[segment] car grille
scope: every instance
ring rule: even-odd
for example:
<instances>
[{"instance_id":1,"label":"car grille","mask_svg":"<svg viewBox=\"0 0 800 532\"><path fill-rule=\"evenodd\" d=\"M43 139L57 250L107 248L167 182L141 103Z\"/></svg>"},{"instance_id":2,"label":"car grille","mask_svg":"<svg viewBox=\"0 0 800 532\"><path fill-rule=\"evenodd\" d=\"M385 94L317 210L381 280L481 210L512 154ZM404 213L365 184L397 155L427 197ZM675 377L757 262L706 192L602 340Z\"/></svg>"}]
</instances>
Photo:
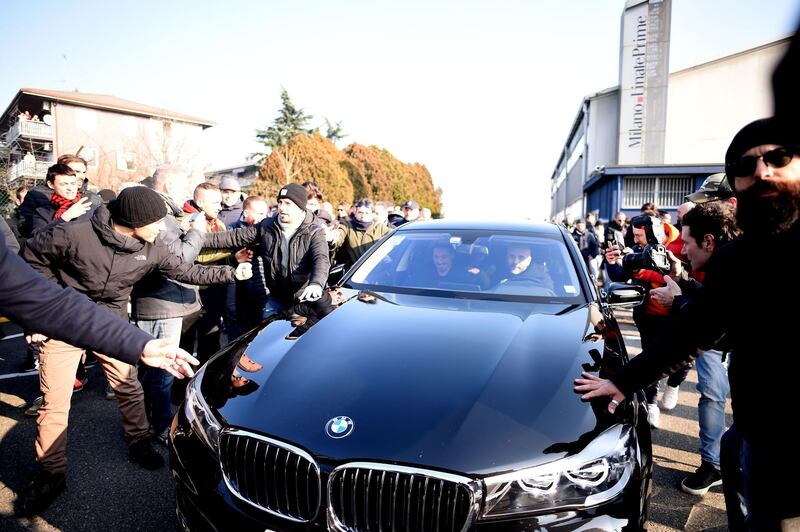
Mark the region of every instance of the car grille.
<instances>
[{"instance_id":1,"label":"car grille","mask_svg":"<svg viewBox=\"0 0 800 532\"><path fill-rule=\"evenodd\" d=\"M311 456L298 448L263 436L236 429L225 429L220 436L220 460L224 479L228 487L236 497L262 510L298 522L308 522L316 518L321 502L321 486L319 468Z\"/></svg>"},{"instance_id":2,"label":"car grille","mask_svg":"<svg viewBox=\"0 0 800 532\"><path fill-rule=\"evenodd\" d=\"M328 481L328 516L331 527L340 531L442 531L455 532L465 530L475 521L482 493L479 483L467 478L436 472L403 467L369 463L356 463L343 466L334 470Z\"/></svg>"}]
</instances>

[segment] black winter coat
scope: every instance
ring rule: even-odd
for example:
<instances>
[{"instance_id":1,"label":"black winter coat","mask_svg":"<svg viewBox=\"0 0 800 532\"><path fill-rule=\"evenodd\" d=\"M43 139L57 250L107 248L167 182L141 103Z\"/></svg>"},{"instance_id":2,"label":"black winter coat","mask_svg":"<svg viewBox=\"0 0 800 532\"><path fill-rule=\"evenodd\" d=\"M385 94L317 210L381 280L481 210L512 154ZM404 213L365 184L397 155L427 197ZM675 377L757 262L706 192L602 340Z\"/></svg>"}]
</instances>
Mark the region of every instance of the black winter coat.
<instances>
[{"instance_id":1,"label":"black winter coat","mask_svg":"<svg viewBox=\"0 0 800 532\"><path fill-rule=\"evenodd\" d=\"M649 385L665 375L675 372L697 356L697 347L706 350L716 344L723 335L732 353L728 374L730 382L734 421L740 434L750 443L773 449L780 457L779 448L796 452L797 440L792 435L792 406L796 404L797 393L793 378L800 373L800 358L797 340L797 315L790 308L800 297L800 285L792 280L796 277L796 255L800 234L800 223L795 223L791 229L780 235L745 235L717 249L706 265L702 291L690 306L683 308L674 325L651 346L609 378L626 394ZM769 280L760 274L769 268ZM781 280L777 285L772 279Z\"/></svg>"},{"instance_id":2,"label":"black winter coat","mask_svg":"<svg viewBox=\"0 0 800 532\"><path fill-rule=\"evenodd\" d=\"M135 320L154 320L183 317L201 309L197 286L188 286L167 278L156 271L146 276L134 286L132 294L132 308L131 317ZM185 263L193 263L203 245L204 234L194 228L183 234L177 219L183 212L170 198L164 196L168 211L165 221L165 230L161 231L154 244L165 246Z\"/></svg>"},{"instance_id":3,"label":"black winter coat","mask_svg":"<svg viewBox=\"0 0 800 532\"><path fill-rule=\"evenodd\" d=\"M263 220L261 224L218 233L207 233L204 247L219 249L240 249L259 242L263 260L265 281L271 296L284 306L290 306L296 303L304 288L311 284L316 284L324 288L326 284L330 267L329 252L324 227L315 222L315 216L307 211L306 216L289 243L288 273L281 272L281 249L280 242L283 237L277 216Z\"/></svg>"},{"instance_id":4,"label":"black winter coat","mask_svg":"<svg viewBox=\"0 0 800 532\"><path fill-rule=\"evenodd\" d=\"M71 289L62 288L35 271L7 247L4 242L0 242L0 313L26 329L35 330L49 337L58 339L79 347L93 350L132 364L136 364L148 341L153 340L152 336L105 311L84 296Z\"/></svg>"},{"instance_id":5,"label":"black winter coat","mask_svg":"<svg viewBox=\"0 0 800 532\"><path fill-rule=\"evenodd\" d=\"M50 203L37 208L33 216L32 226L30 235L33 235L43 230L67 222L62 218L52 219L57 210L55 206ZM87 219L90 218L99 203L92 203L90 210L73 220Z\"/></svg>"},{"instance_id":6,"label":"black winter coat","mask_svg":"<svg viewBox=\"0 0 800 532\"><path fill-rule=\"evenodd\" d=\"M38 185L28 191L23 202L19 208L20 219L17 229L22 237L28 238L32 235L36 216L36 211L41 207L50 207L53 190L46 185ZM100 197L93 193L87 192L82 188L81 193L84 196L89 198L93 207L101 205L102 201ZM52 220L52 214L48 223Z\"/></svg>"},{"instance_id":7,"label":"black winter coat","mask_svg":"<svg viewBox=\"0 0 800 532\"><path fill-rule=\"evenodd\" d=\"M109 211L102 205L95 212L91 219L59 225L38 233L27 241L22 256L33 268L64 286L68 286L83 294L118 316L127 319L127 303L134 284L149 273L158 272L172 279L193 284L206 284L229 283L235 280L234 269L229 266L201 266L181 261L166 246L147 243L118 233L112 228Z\"/></svg>"}]
</instances>

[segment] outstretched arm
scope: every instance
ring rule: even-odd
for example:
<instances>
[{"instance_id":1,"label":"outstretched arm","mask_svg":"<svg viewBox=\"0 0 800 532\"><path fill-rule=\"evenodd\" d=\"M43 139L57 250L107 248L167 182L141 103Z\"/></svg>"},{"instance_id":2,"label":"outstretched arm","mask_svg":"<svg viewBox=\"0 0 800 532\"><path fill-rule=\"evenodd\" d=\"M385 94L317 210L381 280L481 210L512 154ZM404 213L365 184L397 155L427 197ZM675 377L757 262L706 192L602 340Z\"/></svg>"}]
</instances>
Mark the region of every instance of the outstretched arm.
<instances>
[{"instance_id":1,"label":"outstretched arm","mask_svg":"<svg viewBox=\"0 0 800 532\"><path fill-rule=\"evenodd\" d=\"M580 399L587 400L600 397L612 397L608 407L608 412L614 413L618 405L624 400L625 396L616 386L612 381L598 377L586 372L582 373L583 379L575 379L575 390L579 392L585 392Z\"/></svg>"},{"instance_id":2,"label":"outstretched arm","mask_svg":"<svg viewBox=\"0 0 800 532\"><path fill-rule=\"evenodd\" d=\"M0 313L24 328L38 331L48 337L55 338L79 347L94 350L133 365L141 359L146 364L164 368L176 376L192 376L192 371L188 364L197 364L196 360L179 349L163 345L147 333L106 311L84 296L68 288L63 288L45 278L8 249L4 242L0 242L0 293L4 294L0 300Z\"/></svg>"},{"instance_id":3,"label":"outstretched arm","mask_svg":"<svg viewBox=\"0 0 800 532\"><path fill-rule=\"evenodd\" d=\"M239 249L246 247L259 241L261 237L263 224L243 227L227 231L215 232L207 232L205 236L205 240L203 244L203 249Z\"/></svg>"},{"instance_id":4,"label":"outstretched arm","mask_svg":"<svg viewBox=\"0 0 800 532\"><path fill-rule=\"evenodd\" d=\"M143 363L149 366L162 369L170 373L177 378L192 377L194 373L191 365L198 365L199 361L187 352L179 348L175 348L168 339L150 340L145 345L140 360Z\"/></svg>"}]
</instances>

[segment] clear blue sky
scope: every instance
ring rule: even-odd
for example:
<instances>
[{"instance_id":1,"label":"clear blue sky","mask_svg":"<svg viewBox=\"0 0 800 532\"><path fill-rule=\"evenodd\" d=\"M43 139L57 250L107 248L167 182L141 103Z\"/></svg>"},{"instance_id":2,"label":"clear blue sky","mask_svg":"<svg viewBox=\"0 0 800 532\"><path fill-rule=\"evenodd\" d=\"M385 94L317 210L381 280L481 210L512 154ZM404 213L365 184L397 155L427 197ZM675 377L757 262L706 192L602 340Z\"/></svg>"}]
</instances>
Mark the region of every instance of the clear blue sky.
<instances>
[{"instance_id":1,"label":"clear blue sky","mask_svg":"<svg viewBox=\"0 0 800 532\"><path fill-rule=\"evenodd\" d=\"M296 104L314 116L314 125L342 120L347 142L380 145L404 161L425 163L437 185L445 190L445 214L464 217L489 204L489 216L546 217L549 209L549 178L583 96L617 84L620 21L624 0L540 1L536 0L454 1L228 1L132 2L31 0L23 2L4 2L0 24L0 106L5 107L21 86L104 93L215 120L219 124L206 133L205 163L214 166L238 163L255 150L254 129L271 123L280 105L280 87L285 87ZM795 30L800 14L797 0L672 0L671 70L681 68L778 38Z\"/></svg>"}]
</instances>

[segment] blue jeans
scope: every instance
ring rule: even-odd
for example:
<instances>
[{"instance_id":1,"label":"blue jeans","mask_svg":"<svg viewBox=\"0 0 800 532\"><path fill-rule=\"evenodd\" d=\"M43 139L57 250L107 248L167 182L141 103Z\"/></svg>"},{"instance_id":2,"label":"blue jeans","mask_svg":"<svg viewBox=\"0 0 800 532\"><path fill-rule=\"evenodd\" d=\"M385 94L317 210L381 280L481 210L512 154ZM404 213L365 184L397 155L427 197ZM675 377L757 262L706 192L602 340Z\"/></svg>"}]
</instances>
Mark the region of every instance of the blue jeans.
<instances>
[{"instance_id":1,"label":"blue jeans","mask_svg":"<svg viewBox=\"0 0 800 532\"><path fill-rule=\"evenodd\" d=\"M165 370L140 364L138 375L143 389L146 415L156 435L160 434L170 426L173 415L171 403L171 391L173 376ZM134 322L136 326L159 339L167 339L177 347L180 341L182 322L182 317L157 320L139 320Z\"/></svg>"},{"instance_id":2,"label":"blue jeans","mask_svg":"<svg viewBox=\"0 0 800 532\"><path fill-rule=\"evenodd\" d=\"M698 379L697 389L700 394L698 409L698 416L700 431L700 454L703 461L712 464L719 469L720 465L720 442L725 429L725 402L730 389L727 373L727 362L722 362L722 353L715 350L708 350L695 360Z\"/></svg>"},{"instance_id":3,"label":"blue jeans","mask_svg":"<svg viewBox=\"0 0 800 532\"><path fill-rule=\"evenodd\" d=\"M269 296L264 303L262 311L262 317L267 318L273 314L280 311L284 310L286 308L274 298Z\"/></svg>"}]
</instances>

